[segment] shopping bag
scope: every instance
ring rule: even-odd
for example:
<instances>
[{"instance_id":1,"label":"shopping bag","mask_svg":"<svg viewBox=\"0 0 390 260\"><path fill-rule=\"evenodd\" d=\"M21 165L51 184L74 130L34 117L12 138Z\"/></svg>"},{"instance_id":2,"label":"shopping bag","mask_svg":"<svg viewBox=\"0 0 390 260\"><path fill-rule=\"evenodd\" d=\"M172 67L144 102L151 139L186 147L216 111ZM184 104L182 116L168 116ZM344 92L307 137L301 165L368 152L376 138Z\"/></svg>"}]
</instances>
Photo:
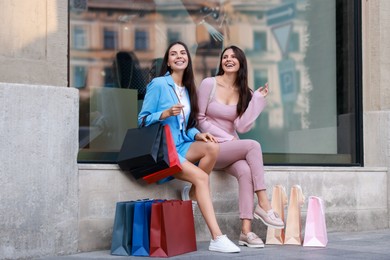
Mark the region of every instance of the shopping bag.
<instances>
[{"instance_id":1,"label":"shopping bag","mask_svg":"<svg viewBox=\"0 0 390 260\"><path fill-rule=\"evenodd\" d=\"M170 200L159 203L153 203L152 205L150 231L150 256L155 257L169 257L191 252L197 250L194 220L192 209L192 203L190 200L186 201L176 200Z\"/></svg>"},{"instance_id":2,"label":"shopping bag","mask_svg":"<svg viewBox=\"0 0 390 260\"><path fill-rule=\"evenodd\" d=\"M301 226L301 207L303 204L305 199L303 195L301 187L299 185L295 185L291 188L288 208L286 225L285 230L285 239L284 244L297 245L302 245Z\"/></svg>"},{"instance_id":3,"label":"shopping bag","mask_svg":"<svg viewBox=\"0 0 390 260\"><path fill-rule=\"evenodd\" d=\"M181 171L182 169L179 158L177 153L176 146L173 139L169 125L165 125L164 128L165 137L166 143L166 151L168 154L169 162L169 166L165 169L161 170L145 176L143 178L148 184L164 180L172 180L171 176Z\"/></svg>"},{"instance_id":4,"label":"shopping bag","mask_svg":"<svg viewBox=\"0 0 390 260\"><path fill-rule=\"evenodd\" d=\"M320 247L326 247L328 241L327 234L325 215L324 204L322 199L318 197L314 196L310 196L309 199L306 219L305 230L303 246Z\"/></svg>"},{"instance_id":5,"label":"shopping bag","mask_svg":"<svg viewBox=\"0 0 390 260\"><path fill-rule=\"evenodd\" d=\"M273 192L271 204L273 209L280 217L284 222L285 217L284 213L284 209L288 202L286 193L285 188L283 185L275 185L273 188ZM267 228L266 240L266 244L278 244L280 245L284 243L285 235L284 229L277 229L270 227Z\"/></svg>"},{"instance_id":6,"label":"shopping bag","mask_svg":"<svg viewBox=\"0 0 390 260\"><path fill-rule=\"evenodd\" d=\"M150 221L152 200L148 200L146 201L137 201L134 206L134 213L133 222L132 229L133 227L132 238L132 246L131 255L136 256L149 256L149 243Z\"/></svg>"},{"instance_id":7,"label":"shopping bag","mask_svg":"<svg viewBox=\"0 0 390 260\"><path fill-rule=\"evenodd\" d=\"M135 201L126 201L124 202L116 202L116 208L113 229L112 235L111 250L112 255L128 256L131 254L132 236L132 232L133 214Z\"/></svg>"},{"instance_id":8,"label":"shopping bag","mask_svg":"<svg viewBox=\"0 0 390 260\"><path fill-rule=\"evenodd\" d=\"M118 164L121 169L126 171L130 171L133 176L137 179L143 177L143 174L154 172L157 170L167 168L169 164L168 157L163 151L163 126L160 124L154 124L147 127L144 127L128 129L118 156L117 161ZM153 170L149 168L154 167Z\"/></svg>"}]
</instances>

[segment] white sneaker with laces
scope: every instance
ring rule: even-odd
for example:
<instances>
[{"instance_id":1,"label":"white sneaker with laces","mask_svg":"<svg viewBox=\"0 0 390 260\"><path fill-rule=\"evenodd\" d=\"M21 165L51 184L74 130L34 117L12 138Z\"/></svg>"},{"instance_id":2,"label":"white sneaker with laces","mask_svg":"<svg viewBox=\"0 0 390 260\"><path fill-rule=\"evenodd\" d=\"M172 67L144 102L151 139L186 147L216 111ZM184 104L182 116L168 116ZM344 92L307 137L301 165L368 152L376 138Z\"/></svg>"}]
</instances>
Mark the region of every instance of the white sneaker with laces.
<instances>
[{"instance_id":1,"label":"white sneaker with laces","mask_svg":"<svg viewBox=\"0 0 390 260\"><path fill-rule=\"evenodd\" d=\"M209 250L212 251L220 252L225 253L237 253L241 251L239 247L234 244L226 235L220 235L215 239L210 241Z\"/></svg>"}]
</instances>

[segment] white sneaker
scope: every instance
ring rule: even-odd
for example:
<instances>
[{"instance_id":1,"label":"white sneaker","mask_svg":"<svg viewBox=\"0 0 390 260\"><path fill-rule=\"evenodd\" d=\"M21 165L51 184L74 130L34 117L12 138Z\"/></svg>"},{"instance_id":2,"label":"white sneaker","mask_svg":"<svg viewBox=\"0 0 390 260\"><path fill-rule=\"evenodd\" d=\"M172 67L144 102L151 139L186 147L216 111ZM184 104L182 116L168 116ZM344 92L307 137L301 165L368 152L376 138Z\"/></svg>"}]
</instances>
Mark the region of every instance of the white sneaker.
<instances>
[{"instance_id":1,"label":"white sneaker","mask_svg":"<svg viewBox=\"0 0 390 260\"><path fill-rule=\"evenodd\" d=\"M220 252L225 253L237 253L241 251L239 247L234 244L226 235L219 235L214 241L213 239L210 241L209 250L212 251Z\"/></svg>"},{"instance_id":2,"label":"white sneaker","mask_svg":"<svg viewBox=\"0 0 390 260\"><path fill-rule=\"evenodd\" d=\"M189 193L191 186L185 185L187 186L184 186L182 190L181 195L183 201L188 200L190 200ZM197 201L193 201L192 199L192 207L193 213L195 212L197 205Z\"/></svg>"},{"instance_id":3,"label":"white sneaker","mask_svg":"<svg viewBox=\"0 0 390 260\"><path fill-rule=\"evenodd\" d=\"M184 186L181 192L181 197L183 201L188 200L190 200L189 193L191 186L187 185L185 186Z\"/></svg>"}]
</instances>

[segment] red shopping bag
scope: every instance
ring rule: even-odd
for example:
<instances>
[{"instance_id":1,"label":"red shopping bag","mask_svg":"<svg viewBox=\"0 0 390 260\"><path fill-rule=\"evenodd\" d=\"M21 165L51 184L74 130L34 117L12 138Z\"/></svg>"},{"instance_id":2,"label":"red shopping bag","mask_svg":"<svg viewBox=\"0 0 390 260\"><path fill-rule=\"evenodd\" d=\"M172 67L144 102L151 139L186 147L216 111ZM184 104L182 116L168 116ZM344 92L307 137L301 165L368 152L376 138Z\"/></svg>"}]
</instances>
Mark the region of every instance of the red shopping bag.
<instances>
[{"instance_id":1,"label":"red shopping bag","mask_svg":"<svg viewBox=\"0 0 390 260\"><path fill-rule=\"evenodd\" d=\"M169 167L151 174L143 177L143 180L150 184L158 181L173 175L181 171L182 170L179 158L177 152L175 144L171 133L169 125L165 125L164 128L166 143L166 147L168 151L169 163Z\"/></svg>"},{"instance_id":2,"label":"red shopping bag","mask_svg":"<svg viewBox=\"0 0 390 260\"><path fill-rule=\"evenodd\" d=\"M284 213L284 209L288 202L286 193L285 188L283 185L275 185L273 188L273 192L271 204L274 210L280 217L284 222L285 217ZM285 234L284 229L277 229L270 227L267 228L266 240L266 244L278 244L280 245L284 243Z\"/></svg>"},{"instance_id":3,"label":"red shopping bag","mask_svg":"<svg viewBox=\"0 0 390 260\"><path fill-rule=\"evenodd\" d=\"M305 199L303 195L301 187L298 185L294 185L291 189L288 208L286 225L285 232L285 239L284 244L298 245L302 245L301 226L301 207L303 204Z\"/></svg>"},{"instance_id":4,"label":"red shopping bag","mask_svg":"<svg viewBox=\"0 0 390 260\"><path fill-rule=\"evenodd\" d=\"M192 203L190 200L186 201L176 200L169 200L159 203L153 203L152 205L150 231L150 256L155 257L170 257L198 250L197 249L193 214L192 209Z\"/></svg>"},{"instance_id":5,"label":"red shopping bag","mask_svg":"<svg viewBox=\"0 0 390 260\"><path fill-rule=\"evenodd\" d=\"M322 247L326 247L328 241L325 217L325 213L324 208L323 201L321 198L314 196L310 196L309 198L307 214L306 218L305 231L304 241L303 246Z\"/></svg>"}]
</instances>

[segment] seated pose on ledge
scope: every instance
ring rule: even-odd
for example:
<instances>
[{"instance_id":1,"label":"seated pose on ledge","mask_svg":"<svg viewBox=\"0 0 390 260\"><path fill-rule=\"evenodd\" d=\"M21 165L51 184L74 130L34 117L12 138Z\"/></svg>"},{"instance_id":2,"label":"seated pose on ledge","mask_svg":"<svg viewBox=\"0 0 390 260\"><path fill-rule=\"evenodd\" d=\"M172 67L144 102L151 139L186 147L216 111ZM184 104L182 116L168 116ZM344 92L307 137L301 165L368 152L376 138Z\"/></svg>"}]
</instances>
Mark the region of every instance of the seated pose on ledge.
<instances>
[{"instance_id":1,"label":"seated pose on ledge","mask_svg":"<svg viewBox=\"0 0 390 260\"><path fill-rule=\"evenodd\" d=\"M197 201L201 212L210 231L212 238L210 242L209 250L229 253L240 252L240 248L238 247L224 235L223 235L217 222L210 194L209 183L209 174L213 168L219 151L219 146L214 138L211 134L199 132L195 127L197 123L198 104L191 59L186 45L181 42L175 42L169 46L163 58L160 76L153 79L147 87L146 93L142 108L137 119L140 125L143 121L146 126L159 122L170 127L182 167L182 172L174 175L175 178L189 182L196 188L196 192L193 194ZM198 163L197 167L194 163Z\"/></svg>"},{"instance_id":2,"label":"seated pose on ledge","mask_svg":"<svg viewBox=\"0 0 390 260\"><path fill-rule=\"evenodd\" d=\"M261 146L257 141L248 139L244 140L239 139L237 132L243 133L250 130L254 122L266 105L265 97L268 93L268 83L254 92L248 87L247 70L247 62L244 52L236 46L231 46L224 49L221 55L218 73L216 77L210 77L203 80L197 91L198 95L199 112L198 117L200 130L212 134L220 144L220 151L214 169L223 170L237 178L239 185L239 209L242 222L242 229L239 238L239 245L245 245L249 247L264 247L264 243L255 233L251 232L251 221L254 217L261 220L265 225L280 229L284 228L284 223L272 209L267 196L264 178L264 170ZM196 189L186 187L183 191L188 192L190 198ZM254 193L257 193L258 203L253 211Z\"/></svg>"}]
</instances>

